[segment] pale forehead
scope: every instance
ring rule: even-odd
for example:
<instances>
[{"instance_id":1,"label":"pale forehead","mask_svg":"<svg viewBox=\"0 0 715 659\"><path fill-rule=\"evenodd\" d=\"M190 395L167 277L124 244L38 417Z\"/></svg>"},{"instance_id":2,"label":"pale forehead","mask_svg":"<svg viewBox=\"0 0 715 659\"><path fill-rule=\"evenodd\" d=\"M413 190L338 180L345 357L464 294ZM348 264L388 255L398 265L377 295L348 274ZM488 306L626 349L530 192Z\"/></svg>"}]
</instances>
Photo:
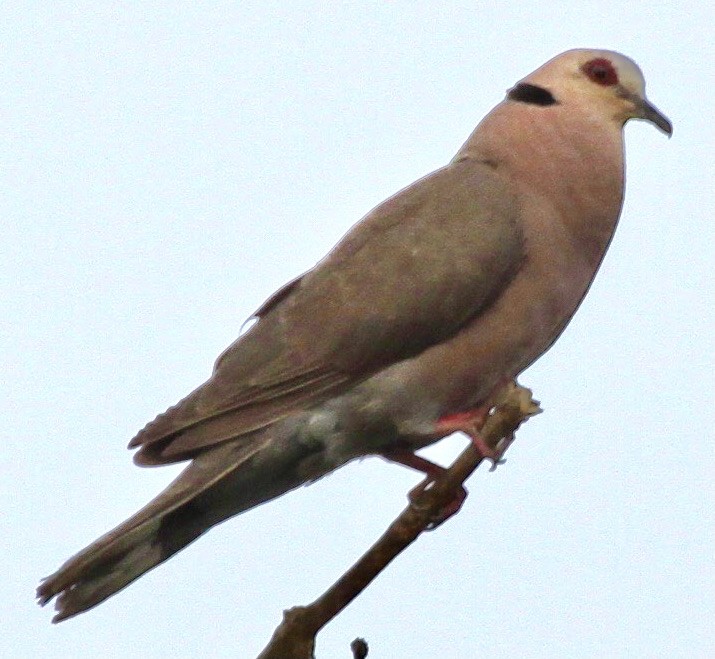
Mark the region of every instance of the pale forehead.
<instances>
[{"instance_id":1,"label":"pale forehead","mask_svg":"<svg viewBox=\"0 0 715 659\"><path fill-rule=\"evenodd\" d=\"M608 60L617 71L620 84L627 89L643 94L645 90L645 81L641 70L633 60L615 51L592 49L575 49L560 54L529 75L526 79L532 82L540 81L558 84L559 79L565 79L577 75L581 75L581 68L590 61L600 59Z\"/></svg>"}]
</instances>

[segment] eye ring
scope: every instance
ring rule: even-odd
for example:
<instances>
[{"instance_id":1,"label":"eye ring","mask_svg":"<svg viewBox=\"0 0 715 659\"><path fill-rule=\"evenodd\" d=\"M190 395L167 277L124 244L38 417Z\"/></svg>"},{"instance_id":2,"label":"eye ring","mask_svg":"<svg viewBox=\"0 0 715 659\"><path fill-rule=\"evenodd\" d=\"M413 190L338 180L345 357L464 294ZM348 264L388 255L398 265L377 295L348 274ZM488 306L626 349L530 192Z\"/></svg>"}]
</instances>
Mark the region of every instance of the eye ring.
<instances>
[{"instance_id":1,"label":"eye ring","mask_svg":"<svg viewBox=\"0 0 715 659\"><path fill-rule=\"evenodd\" d=\"M597 84L604 86L611 86L618 83L618 75L616 69L610 61L604 58L597 58L589 61L582 66L582 70L589 79Z\"/></svg>"}]
</instances>

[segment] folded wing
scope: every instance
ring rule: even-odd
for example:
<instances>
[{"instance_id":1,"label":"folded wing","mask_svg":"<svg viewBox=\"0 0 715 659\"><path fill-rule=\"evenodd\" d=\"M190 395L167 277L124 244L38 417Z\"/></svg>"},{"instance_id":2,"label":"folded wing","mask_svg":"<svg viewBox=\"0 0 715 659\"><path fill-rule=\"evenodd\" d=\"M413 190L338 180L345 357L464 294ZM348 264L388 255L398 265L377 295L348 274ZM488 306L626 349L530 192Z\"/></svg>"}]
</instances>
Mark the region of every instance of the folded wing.
<instances>
[{"instance_id":1,"label":"folded wing","mask_svg":"<svg viewBox=\"0 0 715 659\"><path fill-rule=\"evenodd\" d=\"M455 334L496 299L518 269L524 255L517 200L494 166L465 158L426 176L382 203L357 224L316 267L274 294L257 312L258 322L221 355L209 380L176 405L147 425L132 441L129 447L141 447L134 460L140 464L159 464L191 458L200 451L266 425L298 409L303 409L340 393L383 368L413 356Z\"/></svg>"}]
</instances>

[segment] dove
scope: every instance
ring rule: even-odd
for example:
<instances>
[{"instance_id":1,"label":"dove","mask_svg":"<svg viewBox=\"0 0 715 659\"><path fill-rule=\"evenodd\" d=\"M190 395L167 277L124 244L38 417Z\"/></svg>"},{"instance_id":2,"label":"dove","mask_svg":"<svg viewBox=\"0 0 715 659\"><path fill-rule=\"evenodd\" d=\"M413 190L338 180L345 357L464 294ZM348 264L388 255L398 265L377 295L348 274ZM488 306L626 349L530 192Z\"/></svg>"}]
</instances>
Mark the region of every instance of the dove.
<instances>
[{"instance_id":1,"label":"dove","mask_svg":"<svg viewBox=\"0 0 715 659\"><path fill-rule=\"evenodd\" d=\"M454 432L465 432L486 457L494 457L479 435L478 424L499 391L548 350L572 318L594 279L617 226L624 195L624 124L631 119L645 120L671 136L672 124L646 99L644 77L635 62L613 51L580 49L559 54L509 89L504 99L482 120L450 162L382 202L353 227L323 260L273 294L254 314L256 322L219 356L209 380L142 429L130 443L137 465L158 465L189 461L183 472L146 507L74 556L38 586L37 597L42 605L56 597L54 623L92 608L227 519L321 477L355 459L375 454L417 468L434 477L440 470L414 452Z\"/></svg>"}]
</instances>

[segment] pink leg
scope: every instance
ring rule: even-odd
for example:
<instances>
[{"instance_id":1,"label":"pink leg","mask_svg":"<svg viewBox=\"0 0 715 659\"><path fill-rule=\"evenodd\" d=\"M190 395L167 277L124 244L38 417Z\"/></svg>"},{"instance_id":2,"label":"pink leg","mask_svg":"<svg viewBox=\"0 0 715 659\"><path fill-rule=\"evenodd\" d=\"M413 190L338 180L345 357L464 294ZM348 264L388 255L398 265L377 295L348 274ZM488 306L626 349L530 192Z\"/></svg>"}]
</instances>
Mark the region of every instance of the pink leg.
<instances>
[{"instance_id":1,"label":"pink leg","mask_svg":"<svg viewBox=\"0 0 715 659\"><path fill-rule=\"evenodd\" d=\"M434 483L437 478L447 470L445 468L407 450L395 450L381 455L387 460L398 463L424 473L427 477L408 493L408 498L412 501ZM436 519L432 520L427 528L431 530L437 527L460 510L468 494L466 488L462 487L456 493L454 499L442 509Z\"/></svg>"},{"instance_id":2,"label":"pink leg","mask_svg":"<svg viewBox=\"0 0 715 659\"><path fill-rule=\"evenodd\" d=\"M481 456L492 461L492 472L498 465L503 463L502 456L511 441L508 437L501 448L494 448L488 445L481 434L481 430L491 410L492 403L488 402L476 409L444 416L439 419L435 425L435 437L441 437L456 432L461 432L467 435ZM446 469L407 450L394 450L381 455L386 459L420 471L426 475L425 479L408 494L411 500L433 484ZM467 491L463 486L453 500L441 511L439 516L428 528L433 529L458 512L467 496ZM488 400L494 400L495 397L510 380L504 377L495 387Z\"/></svg>"},{"instance_id":3,"label":"pink leg","mask_svg":"<svg viewBox=\"0 0 715 659\"><path fill-rule=\"evenodd\" d=\"M434 479L438 477L446 471L445 468L430 461L407 450L396 449L381 455L388 460L416 470Z\"/></svg>"},{"instance_id":4,"label":"pink leg","mask_svg":"<svg viewBox=\"0 0 715 659\"><path fill-rule=\"evenodd\" d=\"M499 463L502 452L488 445L483 438L480 431L484 424L491 408L485 405L471 411L458 413L441 417L436 424L436 428L439 434L448 434L456 432L461 432L467 435L477 450L483 458L490 459L495 464Z\"/></svg>"}]
</instances>

